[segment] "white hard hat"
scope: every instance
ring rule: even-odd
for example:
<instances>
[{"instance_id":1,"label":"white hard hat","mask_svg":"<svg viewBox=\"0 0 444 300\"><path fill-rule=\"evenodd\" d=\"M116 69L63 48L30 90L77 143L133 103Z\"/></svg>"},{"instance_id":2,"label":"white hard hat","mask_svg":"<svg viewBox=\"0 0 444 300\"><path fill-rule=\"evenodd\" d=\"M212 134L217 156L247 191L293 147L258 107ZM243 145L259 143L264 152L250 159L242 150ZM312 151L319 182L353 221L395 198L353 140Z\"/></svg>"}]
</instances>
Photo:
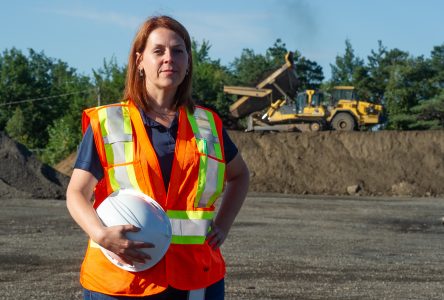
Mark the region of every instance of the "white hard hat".
<instances>
[{"instance_id":1,"label":"white hard hat","mask_svg":"<svg viewBox=\"0 0 444 300\"><path fill-rule=\"evenodd\" d=\"M132 224L141 229L137 232L127 232L126 236L129 240L148 242L154 244L155 248L141 248L140 250L151 256L151 260L146 260L144 264L135 262L134 265L125 264L117 260L117 255L102 247L101 250L110 261L117 266L125 270L133 272L139 272L147 269L159 262L166 252L171 241L172 233L171 224L169 219L160 205L150 197L138 191L126 189L122 189L112 193L99 205L96 211L105 226L110 226Z\"/></svg>"}]
</instances>

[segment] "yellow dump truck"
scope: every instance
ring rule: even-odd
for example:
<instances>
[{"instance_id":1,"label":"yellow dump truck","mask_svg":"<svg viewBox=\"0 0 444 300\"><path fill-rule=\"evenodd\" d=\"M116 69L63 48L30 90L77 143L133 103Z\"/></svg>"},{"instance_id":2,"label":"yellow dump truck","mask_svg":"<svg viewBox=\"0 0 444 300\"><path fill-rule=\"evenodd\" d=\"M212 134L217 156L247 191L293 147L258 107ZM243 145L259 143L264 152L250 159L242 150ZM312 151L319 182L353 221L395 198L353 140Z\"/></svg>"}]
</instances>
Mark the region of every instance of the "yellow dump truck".
<instances>
[{"instance_id":1,"label":"yellow dump truck","mask_svg":"<svg viewBox=\"0 0 444 300\"><path fill-rule=\"evenodd\" d=\"M233 116L239 118L248 116L247 131L291 131L295 130L304 131L336 130L345 131L355 130L359 128L371 126L380 123L383 107L367 101L357 99L354 88L350 86L336 86L330 94L313 90L298 91L298 85L296 73L293 67L293 56L290 51L285 57L285 64L262 81L255 87L224 86L224 93L240 96L230 107L230 111Z\"/></svg>"}]
</instances>

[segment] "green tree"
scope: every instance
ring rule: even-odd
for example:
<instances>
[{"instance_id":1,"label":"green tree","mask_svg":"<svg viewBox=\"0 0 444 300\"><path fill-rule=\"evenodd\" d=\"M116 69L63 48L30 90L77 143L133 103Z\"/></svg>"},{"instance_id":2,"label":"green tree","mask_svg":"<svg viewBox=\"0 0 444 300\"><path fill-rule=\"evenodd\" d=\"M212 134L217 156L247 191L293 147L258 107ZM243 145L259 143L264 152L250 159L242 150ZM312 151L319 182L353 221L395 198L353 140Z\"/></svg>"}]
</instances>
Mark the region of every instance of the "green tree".
<instances>
[{"instance_id":1,"label":"green tree","mask_svg":"<svg viewBox=\"0 0 444 300\"><path fill-rule=\"evenodd\" d=\"M53 165L65 158L71 153L75 150L81 138L81 131L77 128L73 128L73 123L69 116L65 116L61 118L54 121L52 125L48 127L49 140L44 152L41 157L43 161L49 164ZM76 121L80 124L80 119Z\"/></svg>"},{"instance_id":2,"label":"green tree","mask_svg":"<svg viewBox=\"0 0 444 300\"><path fill-rule=\"evenodd\" d=\"M431 64L432 68L435 72L435 74L432 80L433 80L435 88L444 89L444 44L442 44L442 45L434 47L431 53Z\"/></svg>"},{"instance_id":3,"label":"green tree","mask_svg":"<svg viewBox=\"0 0 444 300\"><path fill-rule=\"evenodd\" d=\"M236 58L232 66L234 75L236 79L236 85L250 86L254 86L285 63L285 56L288 52L286 45L281 39L277 39L273 45L274 46L268 48L265 55L255 54L253 50L249 49L244 49L241 54L240 58ZM294 68L298 82L298 86L296 87L298 90L309 89L315 89L319 88L324 78L322 67L315 62L310 60L305 57L296 49L293 53Z\"/></svg>"},{"instance_id":4,"label":"green tree","mask_svg":"<svg viewBox=\"0 0 444 300\"><path fill-rule=\"evenodd\" d=\"M30 98L32 95L30 82L31 82L30 74L28 71L28 64L27 57L18 50L14 48L10 50L5 50L0 57L0 114L0 130L3 130L12 114L15 110L15 106L11 105L16 99L23 99Z\"/></svg>"},{"instance_id":5,"label":"green tree","mask_svg":"<svg viewBox=\"0 0 444 300\"><path fill-rule=\"evenodd\" d=\"M96 70L93 70L94 83L96 90L97 88L98 97L100 97L100 105L108 104L117 102L122 99L123 93L125 86L127 67L125 66L119 66L115 57L113 57L108 61L104 59L102 67Z\"/></svg>"},{"instance_id":6,"label":"green tree","mask_svg":"<svg viewBox=\"0 0 444 300\"><path fill-rule=\"evenodd\" d=\"M83 101L90 88L89 78L77 75L75 70L62 61L46 57L43 52L38 53L32 49L28 50L27 56L13 47L11 50L5 50L0 57L0 126L0 130L4 128L15 109L19 107L26 119L26 127L22 139L16 135L16 139L24 141L28 148L40 149L46 146L48 139L47 128L52 122L68 112L70 107L73 102Z\"/></svg>"},{"instance_id":7,"label":"green tree","mask_svg":"<svg viewBox=\"0 0 444 300\"><path fill-rule=\"evenodd\" d=\"M12 138L17 141L23 144L25 144L28 142L28 138L26 128L26 120L20 107L17 107L14 112L12 116L7 122L5 129L6 133Z\"/></svg>"},{"instance_id":8,"label":"green tree","mask_svg":"<svg viewBox=\"0 0 444 300\"><path fill-rule=\"evenodd\" d=\"M229 116L229 106L231 103L230 98L225 96L223 92L223 86L232 83L232 76L227 68L221 65L220 60L212 60L209 56L209 51L211 47L208 41L204 41L200 44L193 40L192 43L193 69L193 98L198 102L217 111L226 123Z\"/></svg>"},{"instance_id":9,"label":"green tree","mask_svg":"<svg viewBox=\"0 0 444 300\"><path fill-rule=\"evenodd\" d=\"M382 41L378 41L378 51L371 50L371 55L367 56L368 60L367 73L369 80L363 84L369 92L368 99L372 100L376 102L383 102L385 90L388 82L389 74L389 65L387 59L387 48L383 46Z\"/></svg>"},{"instance_id":10,"label":"green tree","mask_svg":"<svg viewBox=\"0 0 444 300\"><path fill-rule=\"evenodd\" d=\"M255 86L269 73L273 71L275 66L274 62L270 61L266 56L261 54L257 54L251 49L243 49L241 54L239 58L235 58L232 64L233 73L235 78L235 85L244 86Z\"/></svg>"},{"instance_id":11,"label":"green tree","mask_svg":"<svg viewBox=\"0 0 444 300\"><path fill-rule=\"evenodd\" d=\"M278 38L273 45L273 46L268 48L266 52L266 57L268 61L269 61L272 68L277 68L279 67L285 63L285 55L286 55L288 51L286 47L286 45L282 40Z\"/></svg>"},{"instance_id":12,"label":"green tree","mask_svg":"<svg viewBox=\"0 0 444 300\"><path fill-rule=\"evenodd\" d=\"M378 41L378 51L371 50L371 55L367 57L369 62L367 68L370 79L367 83L367 87L370 92L371 96L370 98L376 102L380 102L384 103L385 94L393 68L400 65L404 65L409 58L409 54L396 48L388 51L381 41Z\"/></svg>"},{"instance_id":13,"label":"green tree","mask_svg":"<svg viewBox=\"0 0 444 300\"><path fill-rule=\"evenodd\" d=\"M416 119L411 109L416 106L421 102L431 98L436 94L436 90L433 86L431 78L436 74L432 69L430 63L421 56L416 58L411 57L401 63L394 64L390 69L390 76L385 93L386 107L389 119L389 128L400 129L410 129L415 128Z\"/></svg>"},{"instance_id":14,"label":"green tree","mask_svg":"<svg viewBox=\"0 0 444 300\"><path fill-rule=\"evenodd\" d=\"M319 89L321 85L324 78L322 67L315 62L308 59L301 55L299 51L295 50L294 53L294 67L298 81L298 90L313 89Z\"/></svg>"},{"instance_id":15,"label":"green tree","mask_svg":"<svg viewBox=\"0 0 444 300\"><path fill-rule=\"evenodd\" d=\"M345 42L346 46L344 56L336 56L335 64L330 64L332 76L331 77L331 84L336 85L353 85L354 83L353 77L356 69L360 67L364 66L364 62L360 57L355 56L353 48L351 42L347 39Z\"/></svg>"},{"instance_id":16,"label":"green tree","mask_svg":"<svg viewBox=\"0 0 444 300\"><path fill-rule=\"evenodd\" d=\"M294 68L298 82L298 90L313 89L318 89L320 86L324 78L322 67L315 62L310 60L305 57L296 49L293 53ZM285 62L285 57L288 52L286 45L281 39L277 39L273 45L273 46L268 48L266 52L266 58L270 63L270 69L275 70L282 66Z\"/></svg>"},{"instance_id":17,"label":"green tree","mask_svg":"<svg viewBox=\"0 0 444 300\"><path fill-rule=\"evenodd\" d=\"M411 112L415 114L416 122L410 127L413 129L444 129L444 88L441 93L430 99L425 100L421 101L418 105L411 108Z\"/></svg>"}]
</instances>

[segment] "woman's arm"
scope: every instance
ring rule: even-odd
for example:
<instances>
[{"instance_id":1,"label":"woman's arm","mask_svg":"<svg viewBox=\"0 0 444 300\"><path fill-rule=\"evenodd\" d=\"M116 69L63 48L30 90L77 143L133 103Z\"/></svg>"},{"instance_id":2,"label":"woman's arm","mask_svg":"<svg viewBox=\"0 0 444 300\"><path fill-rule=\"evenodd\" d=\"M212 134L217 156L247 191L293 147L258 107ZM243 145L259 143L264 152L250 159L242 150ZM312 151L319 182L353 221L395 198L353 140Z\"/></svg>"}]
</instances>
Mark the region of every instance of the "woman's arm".
<instances>
[{"instance_id":1,"label":"woman's arm","mask_svg":"<svg viewBox=\"0 0 444 300\"><path fill-rule=\"evenodd\" d=\"M226 167L226 178L227 182L225 191L223 195L222 202L212 226L212 228L207 237L209 245L215 249L221 246L225 240L234 221L242 206L247 194L249 185L249 171L240 153L238 153L233 160L228 163Z\"/></svg>"},{"instance_id":2,"label":"woman's arm","mask_svg":"<svg viewBox=\"0 0 444 300\"><path fill-rule=\"evenodd\" d=\"M67 207L72 217L83 230L88 234L91 239L102 246L118 255L125 263L130 264L134 261L143 263L146 259L150 259L149 255L137 250L139 248L149 248L154 246L152 244L136 241L129 240L125 237L125 233L131 231L135 232L140 229L132 225L124 225L108 227L103 225L92 205L91 200L94 188L98 181L90 172L79 169L74 169L67 191L66 197Z\"/></svg>"}]
</instances>

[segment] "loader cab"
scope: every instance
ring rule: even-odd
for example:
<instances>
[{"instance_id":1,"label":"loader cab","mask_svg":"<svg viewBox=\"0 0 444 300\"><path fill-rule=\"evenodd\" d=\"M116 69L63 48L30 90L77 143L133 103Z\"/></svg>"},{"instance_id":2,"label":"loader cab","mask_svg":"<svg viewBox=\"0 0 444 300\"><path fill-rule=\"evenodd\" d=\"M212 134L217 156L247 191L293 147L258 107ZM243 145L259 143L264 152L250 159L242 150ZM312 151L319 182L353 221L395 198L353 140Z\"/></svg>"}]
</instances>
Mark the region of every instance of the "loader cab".
<instances>
[{"instance_id":1,"label":"loader cab","mask_svg":"<svg viewBox=\"0 0 444 300\"><path fill-rule=\"evenodd\" d=\"M297 111L298 115L304 113L304 108L308 106L309 107L317 107L321 106L324 102L324 97L323 93L317 92L314 90L305 90L305 91L298 93L296 100Z\"/></svg>"},{"instance_id":2,"label":"loader cab","mask_svg":"<svg viewBox=\"0 0 444 300\"><path fill-rule=\"evenodd\" d=\"M313 94L311 101L311 106L316 107L317 107L321 106L324 102L324 94L322 93L316 92L318 93Z\"/></svg>"},{"instance_id":3,"label":"loader cab","mask_svg":"<svg viewBox=\"0 0 444 300\"><path fill-rule=\"evenodd\" d=\"M307 105L309 96L307 94L305 90L304 92L297 93L296 104L296 110L297 114L302 114L304 110L304 109Z\"/></svg>"}]
</instances>

